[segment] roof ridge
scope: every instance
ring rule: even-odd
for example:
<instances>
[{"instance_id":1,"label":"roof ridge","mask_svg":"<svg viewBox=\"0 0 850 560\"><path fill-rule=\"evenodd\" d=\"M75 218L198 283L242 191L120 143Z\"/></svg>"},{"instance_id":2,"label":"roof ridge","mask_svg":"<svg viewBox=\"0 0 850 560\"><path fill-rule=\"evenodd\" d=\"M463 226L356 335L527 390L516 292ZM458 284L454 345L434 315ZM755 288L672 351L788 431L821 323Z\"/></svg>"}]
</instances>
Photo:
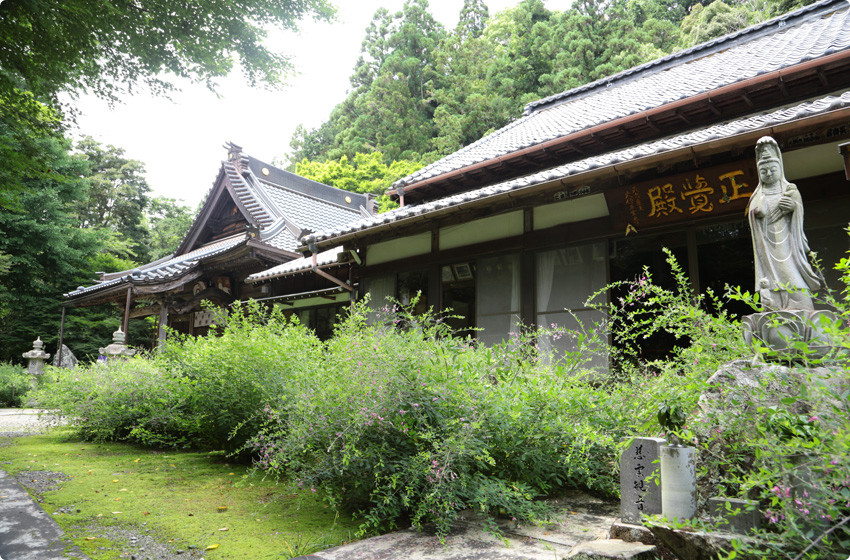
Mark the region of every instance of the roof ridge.
<instances>
[{"instance_id":1,"label":"roof ridge","mask_svg":"<svg viewBox=\"0 0 850 560\"><path fill-rule=\"evenodd\" d=\"M274 168L277 172L293 178L297 180L307 181L321 189L327 189L332 192L343 193L364 199L368 198L366 194L356 192L340 188L307 178L287 170L265 162L257 158L246 156L250 161L262 166ZM266 182L272 185L287 188L296 192L300 192L290 186L280 184L258 176L259 180Z\"/></svg>"},{"instance_id":2,"label":"roof ridge","mask_svg":"<svg viewBox=\"0 0 850 560\"><path fill-rule=\"evenodd\" d=\"M725 45L745 36L756 36L760 33L767 33L769 27L787 25L789 19L800 19L793 24L803 23L828 11L836 4L835 11L841 8L841 4L848 8L849 0L820 0L820 1L780 15L731 33L658 58L645 63L576 87L529 103L525 107L523 117L528 116L566 100L588 93L601 87L606 87L637 74L642 74L655 66L659 72L671 64L682 64L686 58L707 56L712 49L720 50Z\"/></svg>"},{"instance_id":3,"label":"roof ridge","mask_svg":"<svg viewBox=\"0 0 850 560\"><path fill-rule=\"evenodd\" d=\"M265 225L274 221L271 216L272 210L266 205L262 199L262 194L254 191L240 170L234 163L228 161L223 163L227 171L227 175L229 180L229 184L233 187L233 192L236 196L235 202L252 218L261 225ZM250 207L252 202L257 204L257 208ZM250 174L250 169L246 171Z\"/></svg>"}]
</instances>

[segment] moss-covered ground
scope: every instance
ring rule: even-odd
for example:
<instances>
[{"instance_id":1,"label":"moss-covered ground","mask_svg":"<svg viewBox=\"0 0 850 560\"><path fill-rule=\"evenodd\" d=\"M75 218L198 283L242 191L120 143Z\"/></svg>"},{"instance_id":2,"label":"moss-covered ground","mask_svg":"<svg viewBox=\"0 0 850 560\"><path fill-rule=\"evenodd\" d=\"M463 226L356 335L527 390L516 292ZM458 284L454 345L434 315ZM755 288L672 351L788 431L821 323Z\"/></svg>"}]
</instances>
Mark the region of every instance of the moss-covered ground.
<instances>
[{"instance_id":1,"label":"moss-covered ground","mask_svg":"<svg viewBox=\"0 0 850 560\"><path fill-rule=\"evenodd\" d=\"M13 475L26 471L44 470L61 472L69 476L57 489L44 493L42 505L87 555L94 560L118 559L123 546L92 536L90 527L113 525L132 530L149 530L149 535L178 549L203 551L207 560L289 558L349 540L357 526L350 517L337 514L325 505L308 489L300 489L292 483L277 483L250 475L246 466L230 463L219 455L198 452L150 450L123 444L96 444L78 440L65 428L47 434L11 439L0 439L0 461L4 470Z\"/></svg>"}]
</instances>

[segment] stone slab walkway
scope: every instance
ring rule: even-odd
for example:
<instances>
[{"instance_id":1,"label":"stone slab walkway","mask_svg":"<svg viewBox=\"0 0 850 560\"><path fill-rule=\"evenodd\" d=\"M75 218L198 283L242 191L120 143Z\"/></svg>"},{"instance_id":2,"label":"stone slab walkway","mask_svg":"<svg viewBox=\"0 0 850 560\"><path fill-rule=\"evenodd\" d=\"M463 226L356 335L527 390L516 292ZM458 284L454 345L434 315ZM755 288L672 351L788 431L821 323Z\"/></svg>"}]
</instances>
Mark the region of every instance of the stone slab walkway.
<instances>
[{"instance_id":1,"label":"stone slab walkway","mask_svg":"<svg viewBox=\"0 0 850 560\"><path fill-rule=\"evenodd\" d=\"M69 558L86 558L81 553L60 540L64 533L56 523L30 496L13 477L0 469L0 559L13 560L65 560ZM47 411L35 409L0 409L0 433L17 435L39 433L58 423L59 419Z\"/></svg>"},{"instance_id":2,"label":"stone slab walkway","mask_svg":"<svg viewBox=\"0 0 850 560\"><path fill-rule=\"evenodd\" d=\"M607 539L610 528L619 517L619 503L600 499L578 491L573 491L552 502L557 512L548 522L540 525L518 525L505 521L496 523L505 536L501 538L486 530L484 519L467 513L457 522L453 531L442 544L438 536L410 529L379 536L304 556L297 560L419 560L557 560L575 557L590 558L582 555L590 548L608 548L613 554L603 553L592 558L646 558L653 548Z\"/></svg>"}]
</instances>

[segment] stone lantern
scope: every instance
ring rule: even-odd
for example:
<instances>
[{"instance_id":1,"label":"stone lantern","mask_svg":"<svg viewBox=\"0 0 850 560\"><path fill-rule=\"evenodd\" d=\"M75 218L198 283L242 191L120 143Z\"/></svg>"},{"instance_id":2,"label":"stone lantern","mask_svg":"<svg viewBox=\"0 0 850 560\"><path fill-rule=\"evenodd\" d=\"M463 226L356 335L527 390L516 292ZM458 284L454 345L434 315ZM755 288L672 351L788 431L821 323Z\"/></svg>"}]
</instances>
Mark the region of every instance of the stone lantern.
<instances>
[{"instance_id":1,"label":"stone lantern","mask_svg":"<svg viewBox=\"0 0 850 560\"><path fill-rule=\"evenodd\" d=\"M113 342L109 345L99 349L100 355L106 357L107 362L112 360L131 357L136 354L136 350L129 348L125 345L125 333L120 329L113 333Z\"/></svg>"},{"instance_id":2,"label":"stone lantern","mask_svg":"<svg viewBox=\"0 0 850 560\"><path fill-rule=\"evenodd\" d=\"M35 382L44 374L44 363L50 356L50 354L43 351L43 343L39 336L33 344L33 349L22 354L23 358L28 359L28 365L27 372L32 375Z\"/></svg>"}]
</instances>

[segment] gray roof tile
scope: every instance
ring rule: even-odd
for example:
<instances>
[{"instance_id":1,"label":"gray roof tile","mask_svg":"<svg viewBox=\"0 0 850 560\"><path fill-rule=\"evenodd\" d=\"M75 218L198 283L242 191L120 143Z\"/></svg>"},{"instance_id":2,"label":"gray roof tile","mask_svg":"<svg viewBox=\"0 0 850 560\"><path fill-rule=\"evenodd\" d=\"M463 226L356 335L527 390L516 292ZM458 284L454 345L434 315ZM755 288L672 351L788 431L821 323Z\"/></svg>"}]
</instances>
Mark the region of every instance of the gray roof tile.
<instances>
[{"instance_id":1,"label":"gray roof tile","mask_svg":"<svg viewBox=\"0 0 850 560\"><path fill-rule=\"evenodd\" d=\"M270 269L257 273L251 275L246 278L246 282L257 282L304 272L312 268L312 257L303 257L282 264ZM317 254L317 266L323 267L337 262L337 255L343 251L342 247L335 247L325 251L321 252Z\"/></svg>"},{"instance_id":2,"label":"gray roof tile","mask_svg":"<svg viewBox=\"0 0 850 560\"><path fill-rule=\"evenodd\" d=\"M850 48L850 12L847 1L825 0L797 11L732 34L528 105L524 116L499 130L397 181L394 187L412 184L502 156L601 124L738 82L815 58Z\"/></svg>"},{"instance_id":3,"label":"gray roof tile","mask_svg":"<svg viewBox=\"0 0 850 560\"><path fill-rule=\"evenodd\" d=\"M303 239L304 245L310 241L323 242L341 236L397 222L444 208L482 199L502 193L519 190L560 178L566 178L589 170L669 152L774 126L844 108L850 107L850 90L828 96L694 130L689 132L590 157L515 179L420 204L406 206L369 218L359 220L331 230L319 231Z\"/></svg>"},{"instance_id":4,"label":"gray roof tile","mask_svg":"<svg viewBox=\"0 0 850 560\"><path fill-rule=\"evenodd\" d=\"M119 276L107 281L87 287L79 287L74 291L64 294L65 297L78 297L124 283L142 284L159 282L165 280L174 279L192 270L205 259L223 253L244 243L247 239L245 233L208 244L191 252L180 255L155 265L146 265L135 269L123 271Z\"/></svg>"}]
</instances>

